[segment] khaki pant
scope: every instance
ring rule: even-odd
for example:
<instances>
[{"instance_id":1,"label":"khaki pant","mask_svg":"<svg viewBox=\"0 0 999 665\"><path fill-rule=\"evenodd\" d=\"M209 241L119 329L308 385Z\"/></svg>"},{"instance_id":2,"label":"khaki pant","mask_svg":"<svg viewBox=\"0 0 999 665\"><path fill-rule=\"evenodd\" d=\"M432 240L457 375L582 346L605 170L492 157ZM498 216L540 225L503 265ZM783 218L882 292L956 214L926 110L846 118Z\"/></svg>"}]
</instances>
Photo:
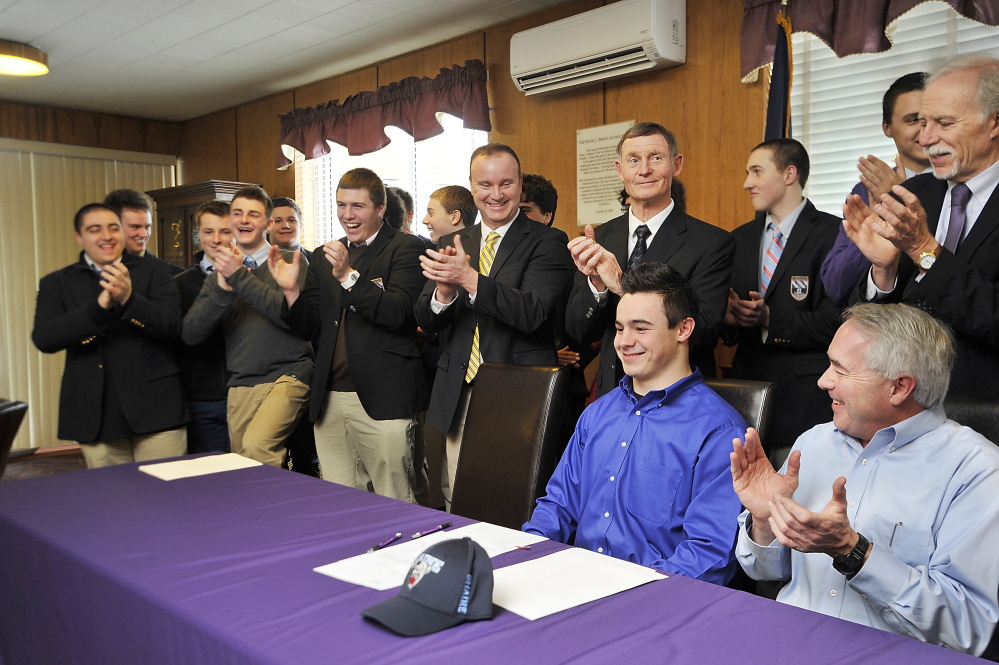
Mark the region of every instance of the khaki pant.
<instances>
[{"instance_id":1,"label":"khaki pant","mask_svg":"<svg viewBox=\"0 0 999 665\"><path fill-rule=\"evenodd\" d=\"M415 422L413 418L376 420L368 416L355 392L327 392L326 408L315 424L316 448L320 463L323 479L367 491L369 481L377 494L416 503L410 481L413 463L413 451L415 440Z\"/></svg>"},{"instance_id":2,"label":"khaki pant","mask_svg":"<svg viewBox=\"0 0 999 665\"><path fill-rule=\"evenodd\" d=\"M173 430L136 436L130 438L112 439L106 441L79 445L88 469L181 456L187 454L187 426Z\"/></svg>"},{"instance_id":3,"label":"khaki pant","mask_svg":"<svg viewBox=\"0 0 999 665\"><path fill-rule=\"evenodd\" d=\"M444 454L444 462L442 472L442 489L445 499L446 508L449 512L454 485L467 412L473 387L466 383L462 388L451 427L446 436ZM443 473L446 468L446 477Z\"/></svg>"},{"instance_id":4,"label":"khaki pant","mask_svg":"<svg viewBox=\"0 0 999 665\"><path fill-rule=\"evenodd\" d=\"M238 386L229 388L227 414L231 448L233 452L269 465L281 467L286 451L284 442L294 429L299 418L305 413L310 389L306 384L291 376L282 376L272 383L265 383L249 387Z\"/></svg>"}]
</instances>

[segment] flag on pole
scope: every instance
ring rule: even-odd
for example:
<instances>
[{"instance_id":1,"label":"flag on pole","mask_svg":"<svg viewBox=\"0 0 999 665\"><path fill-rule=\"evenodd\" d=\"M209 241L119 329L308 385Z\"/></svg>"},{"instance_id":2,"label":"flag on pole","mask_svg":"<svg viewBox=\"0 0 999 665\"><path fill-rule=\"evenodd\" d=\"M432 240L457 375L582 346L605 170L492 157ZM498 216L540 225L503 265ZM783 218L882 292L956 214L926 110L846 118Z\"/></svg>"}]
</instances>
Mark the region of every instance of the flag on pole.
<instances>
[{"instance_id":1,"label":"flag on pole","mask_svg":"<svg viewBox=\"0 0 999 665\"><path fill-rule=\"evenodd\" d=\"M785 0L777 16L778 30L772 67L768 101L766 126L764 140L775 138L791 138L790 97L792 77L791 42L792 27Z\"/></svg>"}]
</instances>

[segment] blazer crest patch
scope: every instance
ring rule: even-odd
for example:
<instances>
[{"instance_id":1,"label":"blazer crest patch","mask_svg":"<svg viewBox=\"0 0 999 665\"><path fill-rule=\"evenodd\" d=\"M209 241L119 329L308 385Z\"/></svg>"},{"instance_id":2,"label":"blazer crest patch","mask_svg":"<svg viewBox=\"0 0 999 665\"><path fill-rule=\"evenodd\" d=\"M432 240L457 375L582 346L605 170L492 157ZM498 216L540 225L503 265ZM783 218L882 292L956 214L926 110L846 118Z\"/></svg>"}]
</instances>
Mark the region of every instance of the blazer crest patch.
<instances>
[{"instance_id":1,"label":"blazer crest patch","mask_svg":"<svg viewBox=\"0 0 999 665\"><path fill-rule=\"evenodd\" d=\"M798 301L802 301L807 298L809 291L809 276L792 276L790 283L790 291L792 298Z\"/></svg>"}]
</instances>

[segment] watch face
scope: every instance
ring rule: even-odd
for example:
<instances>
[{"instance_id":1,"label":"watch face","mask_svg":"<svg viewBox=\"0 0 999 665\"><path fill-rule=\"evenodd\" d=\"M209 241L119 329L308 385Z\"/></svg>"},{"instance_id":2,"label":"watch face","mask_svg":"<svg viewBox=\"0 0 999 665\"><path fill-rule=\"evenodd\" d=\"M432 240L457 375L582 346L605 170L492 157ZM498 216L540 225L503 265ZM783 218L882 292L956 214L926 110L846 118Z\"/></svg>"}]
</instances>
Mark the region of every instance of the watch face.
<instances>
[{"instance_id":1,"label":"watch face","mask_svg":"<svg viewBox=\"0 0 999 665\"><path fill-rule=\"evenodd\" d=\"M934 265L936 258L933 254L925 254L919 258L919 266L923 271L928 270Z\"/></svg>"}]
</instances>

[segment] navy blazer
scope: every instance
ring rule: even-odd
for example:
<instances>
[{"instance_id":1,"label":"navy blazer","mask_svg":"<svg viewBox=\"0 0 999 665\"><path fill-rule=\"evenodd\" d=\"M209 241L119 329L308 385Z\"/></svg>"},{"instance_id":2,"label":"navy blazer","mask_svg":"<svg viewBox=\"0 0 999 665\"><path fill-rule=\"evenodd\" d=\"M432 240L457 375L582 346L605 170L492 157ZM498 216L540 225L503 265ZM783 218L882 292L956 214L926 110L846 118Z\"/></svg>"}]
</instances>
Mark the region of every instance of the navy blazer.
<instances>
[{"instance_id":1,"label":"navy blazer","mask_svg":"<svg viewBox=\"0 0 999 665\"><path fill-rule=\"evenodd\" d=\"M488 276L480 276L474 305L465 290L460 288L454 302L440 314L433 314L430 303L437 285L432 280L427 283L416 305L415 314L420 327L427 333L441 333L442 352L439 360L426 423L443 433L449 430L456 410L470 355L475 325L480 327L480 351L484 362L528 365L557 366L554 319L559 299L564 299L572 279L574 266L567 247L568 238L563 231L534 222L521 212L514 220L499 246ZM438 244L442 247L453 245L455 236L460 236L462 247L469 256L472 266L477 268L483 229L480 223L443 237Z\"/></svg>"},{"instance_id":2,"label":"navy blazer","mask_svg":"<svg viewBox=\"0 0 999 665\"><path fill-rule=\"evenodd\" d=\"M312 376L309 418L314 422L325 408L328 381L338 337L339 327L343 325L350 374L360 402L369 416L376 420L408 418L426 409L428 396L417 344L413 306L425 282L418 257L425 251L424 243L417 237L403 233L383 223L373 243L353 268L361 274L358 282L347 292L334 277L321 245L315 249L300 297L283 315L290 328L303 339L312 340L316 356L315 369Z\"/></svg>"},{"instance_id":3,"label":"navy blazer","mask_svg":"<svg viewBox=\"0 0 999 665\"><path fill-rule=\"evenodd\" d=\"M60 394L58 435L60 439L88 443L96 441L100 431L105 371L114 372L114 381L125 417L135 434L153 433L181 427L189 420L182 392L180 372L172 351L181 331L181 308L179 292L167 263L160 260L145 260L125 253L121 261L128 270L132 284L132 295L124 306L115 305L105 311L97 302L101 289L98 274L84 261L82 251L78 262L43 277L39 286L32 337L35 346L44 353L67 352Z\"/></svg>"},{"instance_id":4,"label":"navy blazer","mask_svg":"<svg viewBox=\"0 0 999 665\"><path fill-rule=\"evenodd\" d=\"M831 402L826 392L818 387L817 380L828 366L827 348L840 324L841 307L826 292L819 275L824 259L834 244L841 221L833 215L816 210L811 202L807 202L794 226L774 273L764 299L770 309L767 342L762 342L761 327L727 329L727 341L738 343L733 369L734 378L768 381L777 384L775 407L777 415L766 448L792 446L799 435L812 426L832 420ZM743 299L749 299L749 291L760 291L760 246L767 215L760 213L755 219L732 231L736 249L731 288Z\"/></svg>"},{"instance_id":5,"label":"navy blazer","mask_svg":"<svg viewBox=\"0 0 999 665\"><path fill-rule=\"evenodd\" d=\"M695 329L690 341L690 363L699 367L705 377L715 376L714 352L726 306L735 244L730 235L724 230L687 215L681 207L676 205L656 234L642 259L642 263L660 262L669 264L690 281L698 301L700 316L695 319ZM610 292L601 304L597 303L584 275L577 271L566 314L566 330L570 337L587 345L602 338L597 395L603 395L613 389L623 375L614 347L616 309L619 298ZM628 260L629 212L595 228L595 241L614 254L622 268L626 268Z\"/></svg>"}]
</instances>

